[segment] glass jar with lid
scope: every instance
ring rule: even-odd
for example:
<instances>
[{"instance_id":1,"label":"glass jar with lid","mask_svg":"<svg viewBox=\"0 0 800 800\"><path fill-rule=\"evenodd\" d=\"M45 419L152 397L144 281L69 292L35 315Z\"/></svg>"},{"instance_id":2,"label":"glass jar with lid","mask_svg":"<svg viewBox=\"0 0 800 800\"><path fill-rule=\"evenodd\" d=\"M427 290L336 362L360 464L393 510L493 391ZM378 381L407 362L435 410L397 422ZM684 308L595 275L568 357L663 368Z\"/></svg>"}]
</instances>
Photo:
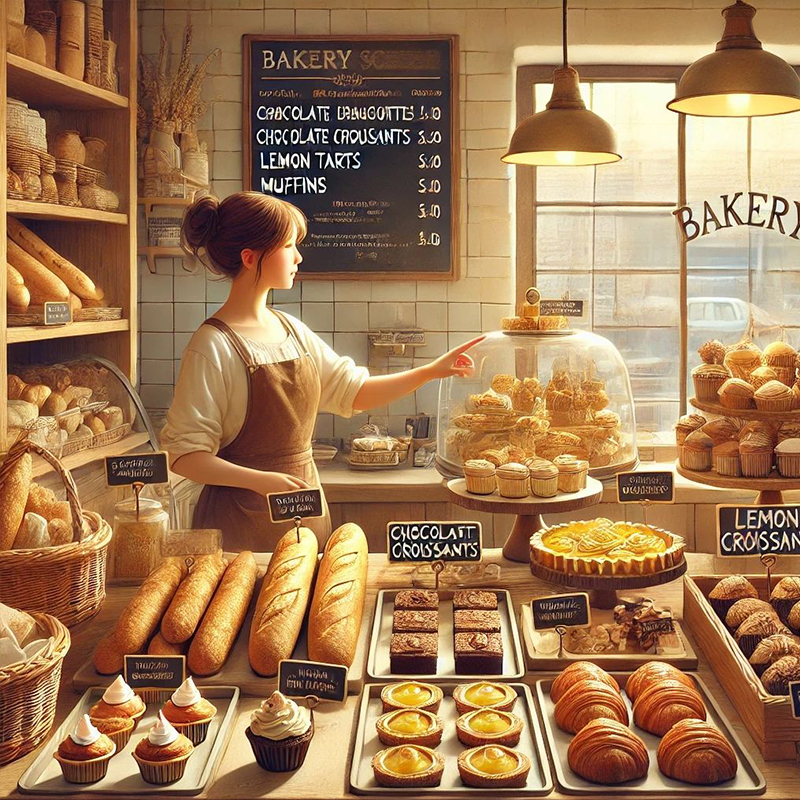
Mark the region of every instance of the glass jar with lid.
<instances>
[{"instance_id":1,"label":"glass jar with lid","mask_svg":"<svg viewBox=\"0 0 800 800\"><path fill-rule=\"evenodd\" d=\"M160 549L162 540L169 530L169 516L158 500L140 497L138 501L138 514L136 497L131 497L116 503L113 527L114 556L113 561L114 577L119 578L145 578L161 559Z\"/></svg>"}]
</instances>

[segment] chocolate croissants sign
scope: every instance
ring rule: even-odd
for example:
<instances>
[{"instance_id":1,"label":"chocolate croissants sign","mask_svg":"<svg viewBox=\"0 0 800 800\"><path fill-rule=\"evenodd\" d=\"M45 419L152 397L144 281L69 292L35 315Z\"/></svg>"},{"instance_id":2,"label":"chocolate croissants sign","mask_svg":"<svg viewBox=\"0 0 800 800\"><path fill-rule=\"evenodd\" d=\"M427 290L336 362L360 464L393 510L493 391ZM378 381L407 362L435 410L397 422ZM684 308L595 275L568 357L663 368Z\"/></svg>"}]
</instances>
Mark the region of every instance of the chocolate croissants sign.
<instances>
[{"instance_id":1,"label":"chocolate croissants sign","mask_svg":"<svg viewBox=\"0 0 800 800\"><path fill-rule=\"evenodd\" d=\"M482 531L480 522L453 521L449 522L418 521L420 522L390 522L387 526L387 554L390 562L477 562L481 560L482 546Z\"/></svg>"},{"instance_id":2,"label":"chocolate croissants sign","mask_svg":"<svg viewBox=\"0 0 800 800\"><path fill-rule=\"evenodd\" d=\"M790 505L769 506L749 505L717 505L718 556L739 557L769 555L800 555L800 506Z\"/></svg>"}]
</instances>

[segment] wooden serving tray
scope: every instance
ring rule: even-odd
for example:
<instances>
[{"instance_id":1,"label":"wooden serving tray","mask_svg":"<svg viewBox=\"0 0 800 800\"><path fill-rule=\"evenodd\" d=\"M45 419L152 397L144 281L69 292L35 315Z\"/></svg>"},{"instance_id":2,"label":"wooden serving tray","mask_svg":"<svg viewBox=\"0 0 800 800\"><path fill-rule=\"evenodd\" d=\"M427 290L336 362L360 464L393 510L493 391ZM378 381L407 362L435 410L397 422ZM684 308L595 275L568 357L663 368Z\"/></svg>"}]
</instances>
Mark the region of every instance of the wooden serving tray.
<instances>
[{"instance_id":1,"label":"wooden serving tray","mask_svg":"<svg viewBox=\"0 0 800 800\"><path fill-rule=\"evenodd\" d=\"M738 419L759 420L774 422L800 421L800 410L778 411L763 411L754 407L745 409L736 409L728 408L721 404L709 401L702 401L693 396L689 402L694 408L721 416L725 416Z\"/></svg>"}]
</instances>

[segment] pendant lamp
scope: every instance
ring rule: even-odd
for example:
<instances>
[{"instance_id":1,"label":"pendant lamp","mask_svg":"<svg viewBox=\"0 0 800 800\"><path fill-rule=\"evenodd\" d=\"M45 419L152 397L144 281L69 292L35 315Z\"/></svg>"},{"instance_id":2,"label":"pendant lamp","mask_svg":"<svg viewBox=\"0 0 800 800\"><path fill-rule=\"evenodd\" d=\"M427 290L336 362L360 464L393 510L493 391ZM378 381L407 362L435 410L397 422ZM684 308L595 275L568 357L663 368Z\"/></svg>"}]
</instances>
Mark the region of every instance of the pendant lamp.
<instances>
[{"instance_id":1,"label":"pendant lamp","mask_svg":"<svg viewBox=\"0 0 800 800\"><path fill-rule=\"evenodd\" d=\"M686 69L678 84L676 97L666 105L671 110L689 115L715 117L748 117L784 114L800 110L800 79L795 71L786 61L765 50L755 34L752 21L757 9L742 0L738 1L721 11L725 21L723 36L716 46L716 51L697 60Z\"/></svg>"},{"instance_id":2,"label":"pendant lamp","mask_svg":"<svg viewBox=\"0 0 800 800\"><path fill-rule=\"evenodd\" d=\"M568 65L567 50L567 0L563 0L562 12L563 66L553 72L553 92L545 110L532 115L520 123L513 134L507 153L501 157L502 162L536 166L594 165L615 162L622 158L617 152L616 136L612 127L598 115L587 109L580 94L578 72Z\"/></svg>"}]
</instances>

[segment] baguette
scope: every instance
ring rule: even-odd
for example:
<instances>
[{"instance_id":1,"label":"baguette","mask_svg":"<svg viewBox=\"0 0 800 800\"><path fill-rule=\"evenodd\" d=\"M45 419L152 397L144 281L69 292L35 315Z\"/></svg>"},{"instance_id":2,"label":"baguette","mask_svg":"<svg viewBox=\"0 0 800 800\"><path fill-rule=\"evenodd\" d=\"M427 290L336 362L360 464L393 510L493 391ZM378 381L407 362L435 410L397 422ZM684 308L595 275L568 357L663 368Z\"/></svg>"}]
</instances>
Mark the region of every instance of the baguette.
<instances>
[{"instance_id":1,"label":"baguette","mask_svg":"<svg viewBox=\"0 0 800 800\"><path fill-rule=\"evenodd\" d=\"M21 274L30 294L31 303L40 304L50 301L67 301L69 294L69 290L66 284L49 270L34 257L17 245L11 238L7 238L7 260ZM13 218L9 216L9 220Z\"/></svg>"},{"instance_id":2,"label":"baguette","mask_svg":"<svg viewBox=\"0 0 800 800\"><path fill-rule=\"evenodd\" d=\"M150 642L147 651L148 655L183 655L187 652L188 642L184 642L177 644L173 644L167 641L159 630Z\"/></svg>"},{"instance_id":3,"label":"baguette","mask_svg":"<svg viewBox=\"0 0 800 800\"><path fill-rule=\"evenodd\" d=\"M226 562L220 555L206 555L197 557L187 576L178 588L161 622L161 633L167 642L177 644L187 641L195 632L225 570Z\"/></svg>"},{"instance_id":4,"label":"baguette","mask_svg":"<svg viewBox=\"0 0 800 800\"><path fill-rule=\"evenodd\" d=\"M252 669L263 677L277 675L280 660L290 658L301 628L317 563L318 544L315 534L307 528L299 528L299 537L293 528L278 541L260 590L249 637L249 658Z\"/></svg>"},{"instance_id":5,"label":"baguette","mask_svg":"<svg viewBox=\"0 0 800 800\"><path fill-rule=\"evenodd\" d=\"M257 573L257 565L252 553L248 551L242 551L228 567L195 635L189 647L187 665L191 674L204 676L214 674L220 670L228 657L243 623L253 594Z\"/></svg>"},{"instance_id":6,"label":"baguette","mask_svg":"<svg viewBox=\"0 0 800 800\"><path fill-rule=\"evenodd\" d=\"M357 524L347 523L335 530L326 544L320 565L309 617L308 630L308 651L309 659L326 663L338 664L349 667L354 660L359 637L365 599L368 563L368 543L362 530Z\"/></svg>"},{"instance_id":7,"label":"baguette","mask_svg":"<svg viewBox=\"0 0 800 800\"><path fill-rule=\"evenodd\" d=\"M93 663L96 671L100 674L104 675L117 673L122 671L124 666L124 654L115 639L113 632L108 635L99 641L95 649L93 656Z\"/></svg>"},{"instance_id":8,"label":"baguette","mask_svg":"<svg viewBox=\"0 0 800 800\"><path fill-rule=\"evenodd\" d=\"M7 301L8 305L23 309L27 309L30 304L30 292L25 285L21 274L14 267L7 263L6 267L7 275Z\"/></svg>"},{"instance_id":9,"label":"baguette","mask_svg":"<svg viewBox=\"0 0 800 800\"><path fill-rule=\"evenodd\" d=\"M14 465L0 485L0 550L7 550L11 548L24 517L32 476L32 459L30 453L25 452Z\"/></svg>"},{"instance_id":10,"label":"baguette","mask_svg":"<svg viewBox=\"0 0 800 800\"><path fill-rule=\"evenodd\" d=\"M97 290L93 282L86 274L44 242L43 240L14 217L7 217L7 230L11 240L31 256L40 262L66 285L75 294L81 298L96 299L98 295Z\"/></svg>"}]
</instances>

